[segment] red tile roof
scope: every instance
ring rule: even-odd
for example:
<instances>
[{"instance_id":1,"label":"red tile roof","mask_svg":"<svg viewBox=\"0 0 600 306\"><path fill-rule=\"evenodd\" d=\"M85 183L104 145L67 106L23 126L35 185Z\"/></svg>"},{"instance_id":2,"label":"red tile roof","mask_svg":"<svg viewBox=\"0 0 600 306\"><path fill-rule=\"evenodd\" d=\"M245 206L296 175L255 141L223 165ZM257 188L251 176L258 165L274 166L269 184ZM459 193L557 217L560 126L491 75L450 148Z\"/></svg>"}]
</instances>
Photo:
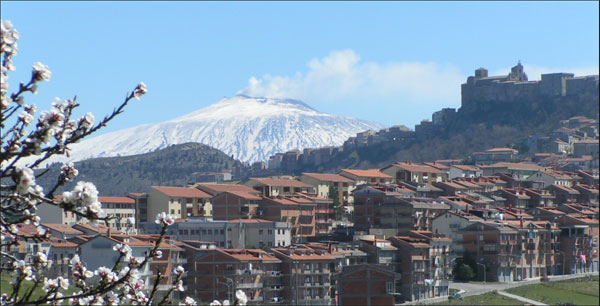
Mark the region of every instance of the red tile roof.
<instances>
[{"instance_id":1,"label":"red tile roof","mask_svg":"<svg viewBox=\"0 0 600 306\"><path fill-rule=\"evenodd\" d=\"M456 165L451 165L451 167L457 168L457 169L465 171L469 171L476 172L480 170L474 166L466 165L462 165L454 164Z\"/></svg>"},{"instance_id":2,"label":"red tile roof","mask_svg":"<svg viewBox=\"0 0 600 306\"><path fill-rule=\"evenodd\" d=\"M486 152L505 152L510 151L514 153L517 153L518 151L514 149L510 148L494 148L486 150Z\"/></svg>"},{"instance_id":3,"label":"red tile roof","mask_svg":"<svg viewBox=\"0 0 600 306\"><path fill-rule=\"evenodd\" d=\"M135 204L135 200L128 197L124 197L106 196L100 196L99 195L98 200L100 203L112 203L131 204Z\"/></svg>"},{"instance_id":4,"label":"red tile roof","mask_svg":"<svg viewBox=\"0 0 600 306\"><path fill-rule=\"evenodd\" d=\"M240 197L244 199L251 200L260 200L263 198L254 194L242 191L234 191L232 190L230 191L223 192L226 193L232 194L239 197Z\"/></svg>"},{"instance_id":5,"label":"red tile roof","mask_svg":"<svg viewBox=\"0 0 600 306\"><path fill-rule=\"evenodd\" d=\"M261 219L234 219L232 220L228 220L229 223L274 223L274 221L272 221Z\"/></svg>"},{"instance_id":6,"label":"red tile roof","mask_svg":"<svg viewBox=\"0 0 600 306\"><path fill-rule=\"evenodd\" d=\"M432 162L426 162L425 165L433 167L440 170L448 170L450 167L446 165L440 163Z\"/></svg>"},{"instance_id":7,"label":"red tile roof","mask_svg":"<svg viewBox=\"0 0 600 306\"><path fill-rule=\"evenodd\" d=\"M389 179L394 178L382 172L378 169L358 170L360 169L341 169L340 174L346 173L356 177L380 178Z\"/></svg>"},{"instance_id":8,"label":"red tile roof","mask_svg":"<svg viewBox=\"0 0 600 306\"><path fill-rule=\"evenodd\" d=\"M271 186L297 187L301 188L308 187L312 187L312 186L296 180L286 179L282 179L260 178L250 178L251 181L254 181L264 185Z\"/></svg>"},{"instance_id":9,"label":"red tile roof","mask_svg":"<svg viewBox=\"0 0 600 306\"><path fill-rule=\"evenodd\" d=\"M67 234L81 235L84 233L66 224L42 224L42 226L56 231L59 232Z\"/></svg>"},{"instance_id":10,"label":"red tile roof","mask_svg":"<svg viewBox=\"0 0 600 306\"><path fill-rule=\"evenodd\" d=\"M430 166L426 165L422 165L414 163L410 162L412 163L394 163L393 166L395 166L401 169L412 172L436 173L440 174L445 173L445 172Z\"/></svg>"},{"instance_id":11,"label":"red tile roof","mask_svg":"<svg viewBox=\"0 0 600 306\"><path fill-rule=\"evenodd\" d=\"M246 186L237 184L198 184L197 187L206 190L208 190L208 192L216 193L220 193L228 191L238 191L252 193L258 193L258 192Z\"/></svg>"},{"instance_id":12,"label":"red tile roof","mask_svg":"<svg viewBox=\"0 0 600 306\"><path fill-rule=\"evenodd\" d=\"M320 181L342 182L353 183L354 181L347 178L338 174L333 174L307 173L303 173L303 175L316 179Z\"/></svg>"},{"instance_id":13,"label":"red tile roof","mask_svg":"<svg viewBox=\"0 0 600 306\"><path fill-rule=\"evenodd\" d=\"M212 196L196 188L188 187L178 187L156 186L152 186L152 188L160 192L172 197L198 198L211 198Z\"/></svg>"},{"instance_id":14,"label":"red tile roof","mask_svg":"<svg viewBox=\"0 0 600 306\"><path fill-rule=\"evenodd\" d=\"M498 163L491 165L482 165L478 167L483 168L507 168L514 169L533 170L543 170L546 168L536 165L532 164L520 163L512 163L506 162L504 163Z\"/></svg>"}]
</instances>

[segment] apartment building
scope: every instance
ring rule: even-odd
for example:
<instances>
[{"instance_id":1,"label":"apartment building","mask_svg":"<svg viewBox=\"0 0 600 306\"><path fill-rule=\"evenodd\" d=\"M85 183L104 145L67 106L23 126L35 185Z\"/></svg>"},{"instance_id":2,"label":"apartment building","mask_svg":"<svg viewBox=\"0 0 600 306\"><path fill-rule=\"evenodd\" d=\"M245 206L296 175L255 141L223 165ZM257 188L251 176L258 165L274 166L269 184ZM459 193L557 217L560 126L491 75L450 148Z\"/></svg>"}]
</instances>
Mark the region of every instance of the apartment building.
<instances>
[{"instance_id":1,"label":"apartment building","mask_svg":"<svg viewBox=\"0 0 600 306\"><path fill-rule=\"evenodd\" d=\"M198 189L191 187L179 187L157 186L152 186L148 194L148 220L154 220L159 213L165 212L177 218L185 218L189 216L203 216L206 214L205 207L209 203L212 196Z\"/></svg>"},{"instance_id":2,"label":"apartment building","mask_svg":"<svg viewBox=\"0 0 600 306\"><path fill-rule=\"evenodd\" d=\"M221 220L212 220L204 218L188 218L186 219L179 219L172 225L167 228L166 235L173 237L178 241L191 240L209 242L221 248L234 248L238 249L249 248L267 248L285 246L291 245L291 225L285 222L278 222L260 219L243 219ZM145 229L145 234L159 234L162 226L155 224L148 224Z\"/></svg>"},{"instance_id":3,"label":"apartment building","mask_svg":"<svg viewBox=\"0 0 600 306\"><path fill-rule=\"evenodd\" d=\"M135 234L136 232L135 224L136 216L136 200L128 197L99 196L98 199L107 215L115 216L114 219L109 220L109 226L116 229L125 234Z\"/></svg>"},{"instance_id":4,"label":"apartment building","mask_svg":"<svg viewBox=\"0 0 600 306\"><path fill-rule=\"evenodd\" d=\"M559 263L556 259L555 250L558 250L558 235L561 231L550 222L545 221L501 220L478 222L467 227L460 231L463 236L463 249L480 261L478 265L478 275L481 280L494 281L513 281L549 275L560 270Z\"/></svg>"},{"instance_id":5,"label":"apartment building","mask_svg":"<svg viewBox=\"0 0 600 306\"><path fill-rule=\"evenodd\" d=\"M434 182L445 182L448 178L448 173L431 166L419 164L411 162L398 162L381 169L382 172L392 177L397 182L433 183Z\"/></svg>"},{"instance_id":6,"label":"apartment building","mask_svg":"<svg viewBox=\"0 0 600 306\"><path fill-rule=\"evenodd\" d=\"M316 250L301 246L296 247L280 248L271 249L277 259L281 259L281 271L283 274L282 280L284 288L283 292L284 302L290 305L329 305L333 304L331 278L331 268L335 263L335 259L322 250Z\"/></svg>"},{"instance_id":7,"label":"apartment building","mask_svg":"<svg viewBox=\"0 0 600 306\"><path fill-rule=\"evenodd\" d=\"M315 194L315 188L310 185L297 180L287 179L258 178L251 178L243 184L248 187L260 192L263 197L276 197L280 195L289 195L295 193L304 193Z\"/></svg>"},{"instance_id":8,"label":"apartment building","mask_svg":"<svg viewBox=\"0 0 600 306\"><path fill-rule=\"evenodd\" d=\"M411 231L405 235L392 237L388 240L398 249L398 257L396 267L396 271L401 274L400 286L399 290L404 300L409 301L416 301L429 298L448 295L448 285L451 259L449 257L450 247L449 249L450 240L442 237L436 237L432 234L428 233Z\"/></svg>"},{"instance_id":9,"label":"apartment building","mask_svg":"<svg viewBox=\"0 0 600 306\"><path fill-rule=\"evenodd\" d=\"M330 189L337 193L337 197L342 205L347 206L353 204L352 191L357 187L354 181L348 178L338 174L303 173L299 180L314 187L317 195L324 198L329 198L333 199L333 195L330 194Z\"/></svg>"},{"instance_id":10,"label":"apartment building","mask_svg":"<svg viewBox=\"0 0 600 306\"><path fill-rule=\"evenodd\" d=\"M336 273L333 277L336 281L337 297L337 305L391 305L398 304L402 301L400 292L399 291L401 274L388 269L387 267L373 264L360 264L352 266L345 266L341 272Z\"/></svg>"},{"instance_id":11,"label":"apartment building","mask_svg":"<svg viewBox=\"0 0 600 306\"><path fill-rule=\"evenodd\" d=\"M393 183L394 179L393 177L377 169L357 170L359 169L342 169L338 174L354 181L357 186L365 184L388 184Z\"/></svg>"},{"instance_id":12,"label":"apartment building","mask_svg":"<svg viewBox=\"0 0 600 306\"><path fill-rule=\"evenodd\" d=\"M267 220L278 222L286 222L291 225L293 241L301 241L307 237L311 237L316 235L316 211L317 205L313 197L302 194L295 194L283 197L271 198L263 198L260 209L262 213L261 217Z\"/></svg>"}]
</instances>

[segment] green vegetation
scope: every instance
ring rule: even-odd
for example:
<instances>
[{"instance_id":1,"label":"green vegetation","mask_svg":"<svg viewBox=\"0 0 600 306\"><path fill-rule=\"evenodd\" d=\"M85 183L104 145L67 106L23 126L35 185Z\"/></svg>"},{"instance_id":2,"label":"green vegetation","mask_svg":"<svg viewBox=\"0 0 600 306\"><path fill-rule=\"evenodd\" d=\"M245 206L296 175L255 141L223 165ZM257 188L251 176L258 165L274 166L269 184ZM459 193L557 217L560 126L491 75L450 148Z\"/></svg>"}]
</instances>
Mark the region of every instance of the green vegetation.
<instances>
[{"instance_id":1,"label":"green vegetation","mask_svg":"<svg viewBox=\"0 0 600 306\"><path fill-rule=\"evenodd\" d=\"M577 305L600 305L598 276L593 277L585 277L576 279L561 281L536 284L519 287L506 290L506 292L521 296L544 303L552 305L569 303Z\"/></svg>"},{"instance_id":2,"label":"green vegetation","mask_svg":"<svg viewBox=\"0 0 600 306\"><path fill-rule=\"evenodd\" d=\"M4 273L0 273L0 294L6 293L9 295L14 291L13 286L9 283L16 278L15 276ZM19 293L19 298L27 294L34 284L32 281L24 281L21 286ZM34 300L39 298L47 294L42 290L43 283L37 286L34 290L31 296L30 300ZM76 290L80 290L71 284L70 285L69 289L64 291L59 291L66 295L73 294Z\"/></svg>"},{"instance_id":3,"label":"green vegetation","mask_svg":"<svg viewBox=\"0 0 600 306\"><path fill-rule=\"evenodd\" d=\"M461 299L450 300L438 303L432 305L522 305L523 303L517 300L512 299L498 294L493 292L489 292L484 294L473 296L464 297L461 301Z\"/></svg>"},{"instance_id":4,"label":"green vegetation","mask_svg":"<svg viewBox=\"0 0 600 306\"><path fill-rule=\"evenodd\" d=\"M241 163L222 152L209 146L197 143L185 143L187 144L174 145L164 149L144 154L128 156L91 159L75 163L75 168L79 170L79 175L75 181L69 183L60 189L56 194L61 194L62 190L71 190L77 181L87 181L95 184L102 196L122 196L130 192L148 192L151 186L184 186L188 183L194 181L194 173L211 172L217 172L225 170L230 170L235 166L241 166ZM39 184L43 186L45 190L50 190L59 174L62 165L55 164L50 167L49 172L37 180Z\"/></svg>"}]
</instances>

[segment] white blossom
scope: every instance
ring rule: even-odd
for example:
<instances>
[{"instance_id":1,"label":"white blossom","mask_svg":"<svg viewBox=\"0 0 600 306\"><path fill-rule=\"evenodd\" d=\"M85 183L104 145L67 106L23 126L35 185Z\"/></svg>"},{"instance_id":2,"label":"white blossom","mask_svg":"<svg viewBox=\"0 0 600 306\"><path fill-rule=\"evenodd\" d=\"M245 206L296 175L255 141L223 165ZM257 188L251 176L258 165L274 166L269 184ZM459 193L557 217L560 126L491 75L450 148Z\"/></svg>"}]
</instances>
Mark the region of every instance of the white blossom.
<instances>
[{"instance_id":1,"label":"white blossom","mask_svg":"<svg viewBox=\"0 0 600 306\"><path fill-rule=\"evenodd\" d=\"M17 180L17 191L23 194L26 194L33 190L33 186L35 186L35 176L33 170L27 167L22 167L24 168L17 168L16 172Z\"/></svg>"},{"instance_id":2,"label":"white blossom","mask_svg":"<svg viewBox=\"0 0 600 306\"><path fill-rule=\"evenodd\" d=\"M24 111L20 113L18 117L20 121L21 121L26 125L31 124L29 123L33 122L34 118L29 112Z\"/></svg>"},{"instance_id":3,"label":"white blossom","mask_svg":"<svg viewBox=\"0 0 600 306\"><path fill-rule=\"evenodd\" d=\"M240 290L237 290L235 293L235 297L238 302L239 305L246 305L248 300L248 299L244 291Z\"/></svg>"},{"instance_id":4,"label":"white blossom","mask_svg":"<svg viewBox=\"0 0 600 306\"><path fill-rule=\"evenodd\" d=\"M174 222L175 221L173 217L168 214L164 212L160 213L159 213L156 218L156 224L159 224L172 225Z\"/></svg>"},{"instance_id":5,"label":"white blossom","mask_svg":"<svg viewBox=\"0 0 600 306\"><path fill-rule=\"evenodd\" d=\"M219 300L214 300L208 305L213 306L220 306L222 305L221 302L217 301Z\"/></svg>"},{"instance_id":6,"label":"white blossom","mask_svg":"<svg viewBox=\"0 0 600 306\"><path fill-rule=\"evenodd\" d=\"M34 78L36 81L49 81L50 79L52 74L48 67L40 62L37 62L33 64L33 68Z\"/></svg>"},{"instance_id":7,"label":"white blossom","mask_svg":"<svg viewBox=\"0 0 600 306\"><path fill-rule=\"evenodd\" d=\"M181 280L180 279L176 285L175 284L174 290L180 291L184 291L185 290L183 286L183 281Z\"/></svg>"},{"instance_id":8,"label":"white blossom","mask_svg":"<svg viewBox=\"0 0 600 306\"><path fill-rule=\"evenodd\" d=\"M134 90L133 94L135 98L139 100L141 97L143 95L147 93L147 89L145 84L144 82L140 82Z\"/></svg>"},{"instance_id":9,"label":"white blossom","mask_svg":"<svg viewBox=\"0 0 600 306\"><path fill-rule=\"evenodd\" d=\"M69 279L64 278L60 276L57 279L59 285L62 289L67 290L69 286Z\"/></svg>"},{"instance_id":10,"label":"white blossom","mask_svg":"<svg viewBox=\"0 0 600 306\"><path fill-rule=\"evenodd\" d=\"M175 270L175 272L177 275L181 275L185 273L185 269L181 266L177 266Z\"/></svg>"},{"instance_id":11,"label":"white blossom","mask_svg":"<svg viewBox=\"0 0 600 306\"><path fill-rule=\"evenodd\" d=\"M183 303L180 303L180 305L189 306L196 306L197 304L197 303L194 299L190 297L186 297Z\"/></svg>"}]
</instances>

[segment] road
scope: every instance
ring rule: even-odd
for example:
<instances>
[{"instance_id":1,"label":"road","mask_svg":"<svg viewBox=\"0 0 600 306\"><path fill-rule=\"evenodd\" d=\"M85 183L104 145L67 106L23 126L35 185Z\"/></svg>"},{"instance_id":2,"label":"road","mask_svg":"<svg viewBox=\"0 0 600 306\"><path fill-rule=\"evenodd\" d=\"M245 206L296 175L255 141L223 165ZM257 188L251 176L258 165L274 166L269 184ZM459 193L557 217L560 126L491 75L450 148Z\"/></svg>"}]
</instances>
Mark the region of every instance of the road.
<instances>
[{"instance_id":1,"label":"road","mask_svg":"<svg viewBox=\"0 0 600 306\"><path fill-rule=\"evenodd\" d=\"M500 291L515 287L531 284L540 283L539 277L535 279L525 280L516 282L506 283L472 283L454 282L450 282L449 288L456 289L463 291L461 296L468 296L481 294L497 290ZM554 281L575 278L583 277L587 275L598 275L598 271L594 273L578 274L571 275L557 276L549 276L550 281Z\"/></svg>"}]
</instances>

